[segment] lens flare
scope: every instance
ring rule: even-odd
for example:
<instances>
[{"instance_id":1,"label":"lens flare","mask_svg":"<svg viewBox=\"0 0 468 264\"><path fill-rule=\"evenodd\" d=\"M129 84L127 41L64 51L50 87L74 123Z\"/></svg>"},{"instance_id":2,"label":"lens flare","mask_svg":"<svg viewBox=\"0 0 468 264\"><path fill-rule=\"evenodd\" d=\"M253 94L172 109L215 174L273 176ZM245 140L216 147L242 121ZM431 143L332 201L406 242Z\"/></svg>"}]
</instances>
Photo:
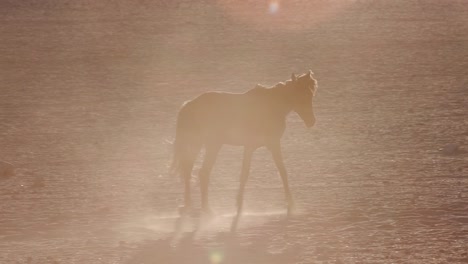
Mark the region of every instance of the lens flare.
<instances>
[{"instance_id":1,"label":"lens flare","mask_svg":"<svg viewBox=\"0 0 468 264\"><path fill-rule=\"evenodd\" d=\"M210 263L213 264L217 264L222 263L223 259L223 254L221 252L217 251L212 251L214 252L211 252L209 257L210 259Z\"/></svg>"},{"instance_id":2,"label":"lens flare","mask_svg":"<svg viewBox=\"0 0 468 264\"><path fill-rule=\"evenodd\" d=\"M269 12L272 14L274 14L278 12L279 8L279 2L277 1L271 1L269 4Z\"/></svg>"},{"instance_id":3,"label":"lens flare","mask_svg":"<svg viewBox=\"0 0 468 264\"><path fill-rule=\"evenodd\" d=\"M246 1L220 0L216 0L218 5L230 19L244 24L257 30L277 31L275 32L288 31L309 30L319 24L338 18L340 14L353 4L357 0L337 0L333 1L315 0L304 0L284 1L278 0L258 1L254 0Z\"/></svg>"}]
</instances>

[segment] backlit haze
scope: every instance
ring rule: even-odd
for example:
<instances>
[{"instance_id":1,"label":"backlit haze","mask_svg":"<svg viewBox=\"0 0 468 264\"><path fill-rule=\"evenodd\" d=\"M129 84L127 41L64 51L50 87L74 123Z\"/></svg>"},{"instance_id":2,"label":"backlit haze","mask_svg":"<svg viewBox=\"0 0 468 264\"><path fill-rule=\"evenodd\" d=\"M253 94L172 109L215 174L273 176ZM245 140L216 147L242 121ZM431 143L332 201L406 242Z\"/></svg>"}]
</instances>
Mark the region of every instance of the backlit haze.
<instances>
[{"instance_id":1,"label":"backlit haze","mask_svg":"<svg viewBox=\"0 0 468 264\"><path fill-rule=\"evenodd\" d=\"M0 161L11 163L15 170L15 175L0 175L0 263L46 263L48 257L60 263L403 263L460 263L467 260L468 158L466 153L468 136L468 5L463 1L415 1L315 0L283 1L185 0L163 1L11 0L0 2ZM293 195L298 207L297 215L287 220L282 183L269 153L263 148L255 151L245 197L245 213L234 236L228 232L234 212L241 165L242 147L223 146L211 175L209 199L217 218L196 232L194 224L175 237L174 226L183 197L182 180L168 174L177 113L183 103L206 91L244 92L260 84L271 86L290 79L292 73L306 74L311 69L320 86L313 102L317 125L308 130L297 114L290 114L282 143L283 153ZM198 178L193 177L194 208L200 207ZM200 159L193 170L195 177L200 166Z\"/></svg>"}]
</instances>

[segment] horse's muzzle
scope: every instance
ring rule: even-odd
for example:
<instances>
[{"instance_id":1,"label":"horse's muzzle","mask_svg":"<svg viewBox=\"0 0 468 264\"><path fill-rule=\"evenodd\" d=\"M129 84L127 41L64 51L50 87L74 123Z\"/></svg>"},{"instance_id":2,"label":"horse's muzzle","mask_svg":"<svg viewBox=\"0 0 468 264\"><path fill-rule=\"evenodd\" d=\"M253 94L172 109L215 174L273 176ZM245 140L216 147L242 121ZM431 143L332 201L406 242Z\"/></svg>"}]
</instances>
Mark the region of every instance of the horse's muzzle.
<instances>
[{"instance_id":1,"label":"horse's muzzle","mask_svg":"<svg viewBox=\"0 0 468 264\"><path fill-rule=\"evenodd\" d=\"M315 124L315 119L306 123L307 128L310 128L314 126Z\"/></svg>"},{"instance_id":2,"label":"horse's muzzle","mask_svg":"<svg viewBox=\"0 0 468 264\"><path fill-rule=\"evenodd\" d=\"M303 109L298 109L300 110L296 110L296 111L305 124L308 128L312 127L315 123L315 116L312 111L305 110Z\"/></svg>"},{"instance_id":3,"label":"horse's muzzle","mask_svg":"<svg viewBox=\"0 0 468 264\"><path fill-rule=\"evenodd\" d=\"M315 118L310 118L312 119L307 120L305 123L308 129L309 128L310 128L314 126L316 121Z\"/></svg>"}]
</instances>

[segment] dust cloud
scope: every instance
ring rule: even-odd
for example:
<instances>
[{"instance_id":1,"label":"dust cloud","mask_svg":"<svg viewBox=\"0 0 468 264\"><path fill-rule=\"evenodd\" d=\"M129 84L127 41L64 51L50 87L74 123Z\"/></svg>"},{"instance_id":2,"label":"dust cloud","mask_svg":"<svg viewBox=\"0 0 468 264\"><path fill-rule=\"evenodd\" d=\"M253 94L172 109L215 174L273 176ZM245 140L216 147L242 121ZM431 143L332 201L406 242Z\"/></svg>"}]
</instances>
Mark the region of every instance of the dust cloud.
<instances>
[{"instance_id":1,"label":"dust cloud","mask_svg":"<svg viewBox=\"0 0 468 264\"><path fill-rule=\"evenodd\" d=\"M396 263L466 263L468 259L468 192L467 140L468 136L468 6L464 1L450 0L394 1L372 0L336 1L288 1L178 0L170 1L90 0L0 1L0 263ZM268 152L262 148L255 152L245 198L246 211L235 234L229 233L229 223L235 211L235 197L239 180L242 149L224 146L212 173L209 198L216 215L213 221L198 226L196 217L180 235L174 232L178 206L182 203L183 187L180 179L167 175L177 112L184 101L210 90L242 92L252 88L258 83L270 86L310 69L314 71L320 87L314 100L316 126L307 131L297 115L289 115L282 145L292 191L299 209L297 215L287 218L281 181ZM199 201L198 180L194 177L194 201Z\"/></svg>"}]
</instances>

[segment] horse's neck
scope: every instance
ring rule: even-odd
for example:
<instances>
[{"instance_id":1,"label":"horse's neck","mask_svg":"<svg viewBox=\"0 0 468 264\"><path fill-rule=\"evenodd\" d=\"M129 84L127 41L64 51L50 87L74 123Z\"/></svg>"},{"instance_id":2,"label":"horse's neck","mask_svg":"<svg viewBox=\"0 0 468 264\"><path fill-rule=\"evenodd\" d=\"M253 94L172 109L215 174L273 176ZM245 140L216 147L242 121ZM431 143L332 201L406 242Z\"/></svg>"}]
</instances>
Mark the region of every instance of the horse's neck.
<instances>
[{"instance_id":1,"label":"horse's neck","mask_svg":"<svg viewBox=\"0 0 468 264\"><path fill-rule=\"evenodd\" d=\"M291 89L288 89L287 85L282 83L279 84L273 87L266 89L265 90L268 95L273 107L280 115L285 117L292 111L293 107L288 99L290 96Z\"/></svg>"},{"instance_id":2,"label":"horse's neck","mask_svg":"<svg viewBox=\"0 0 468 264\"><path fill-rule=\"evenodd\" d=\"M270 106L276 110L280 113L285 116L292 111L293 107L288 99L292 90L288 86L288 84L280 83L272 87L268 87L258 84L252 89L246 92L248 95L262 98L268 102Z\"/></svg>"}]
</instances>

